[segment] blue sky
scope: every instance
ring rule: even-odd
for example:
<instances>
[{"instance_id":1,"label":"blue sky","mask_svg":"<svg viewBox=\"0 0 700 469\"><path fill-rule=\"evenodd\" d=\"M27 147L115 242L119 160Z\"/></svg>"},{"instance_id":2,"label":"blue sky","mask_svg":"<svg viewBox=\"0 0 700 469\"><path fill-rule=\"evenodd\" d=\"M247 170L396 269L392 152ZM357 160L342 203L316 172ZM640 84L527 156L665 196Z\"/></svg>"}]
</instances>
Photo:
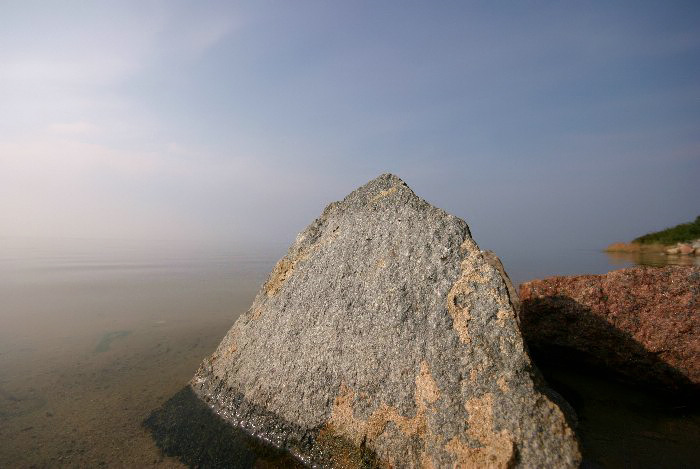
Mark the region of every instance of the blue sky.
<instances>
[{"instance_id":1,"label":"blue sky","mask_svg":"<svg viewBox=\"0 0 700 469\"><path fill-rule=\"evenodd\" d=\"M43 236L172 239L237 244L288 242L328 204L384 171L398 174L423 198L467 220L481 246L501 250L516 246L599 247L700 216L700 8L696 2L278 2L51 2L2 1L0 11L0 236Z\"/></svg>"}]
</instances>

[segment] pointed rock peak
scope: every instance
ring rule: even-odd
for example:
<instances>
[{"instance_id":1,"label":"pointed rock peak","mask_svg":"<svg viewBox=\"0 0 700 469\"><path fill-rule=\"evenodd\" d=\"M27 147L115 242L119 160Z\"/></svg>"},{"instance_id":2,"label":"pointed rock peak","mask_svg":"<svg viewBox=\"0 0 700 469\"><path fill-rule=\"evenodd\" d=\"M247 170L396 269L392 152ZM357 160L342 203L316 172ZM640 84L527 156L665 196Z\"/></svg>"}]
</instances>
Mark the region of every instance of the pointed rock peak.
<instances>
[{"instance_id":1,"label":"pointed rock peak","mask_svg":"<svg viewBox=\"0 0 700 469\"><path fill-rule=\"evenodd\" d=\"M385 173L370 181L350 193L343 201L349 204L363 204L369 202L375 202L388 197L391 202L396 203L405 202L410 199L417 199L416 195L402 179L395 175L389 173ZM390 198L393 195L400 195L400 197Z\"/></svg>"},{"instance_id":2,"label":"pointed rock peak","mask_svg":"<svg viewBox=\"0 0 700 469\"><path fill-rule=\"evenodd\" d=\"M402 185L406 185L406 183L398 176L391 173L384 173L371 180L362 187L367 186L375 184L388 184L389 186Z\"/></svg>"}]
</instances>

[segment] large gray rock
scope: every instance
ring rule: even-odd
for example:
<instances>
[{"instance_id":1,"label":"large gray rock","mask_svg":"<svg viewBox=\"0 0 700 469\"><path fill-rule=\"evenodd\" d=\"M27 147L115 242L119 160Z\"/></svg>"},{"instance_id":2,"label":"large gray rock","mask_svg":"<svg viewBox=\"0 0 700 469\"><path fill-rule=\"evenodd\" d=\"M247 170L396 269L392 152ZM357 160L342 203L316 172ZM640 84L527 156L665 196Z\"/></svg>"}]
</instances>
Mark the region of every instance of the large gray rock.
<instances>
[{"instance_id":1,"label":"large gray rock","mask_svg":"<svg viewBox=\"0 0 700 469\"><path fill-rule=\"evenodd\" d=\"M517 318L501 273L486 260L471 236L466 223L417 197L399 177L385 174L354 191L342 201L330 204L318 219L305 229L277 265L256 297L250 310L238 319L212 356L204 361L191 382L192 389L224 419L294 453L307 463L340 467L367 465L402 467L575 467L581 462L577 441L560 408L542 393L520 332Z\"/></svg>"}]
</instances>

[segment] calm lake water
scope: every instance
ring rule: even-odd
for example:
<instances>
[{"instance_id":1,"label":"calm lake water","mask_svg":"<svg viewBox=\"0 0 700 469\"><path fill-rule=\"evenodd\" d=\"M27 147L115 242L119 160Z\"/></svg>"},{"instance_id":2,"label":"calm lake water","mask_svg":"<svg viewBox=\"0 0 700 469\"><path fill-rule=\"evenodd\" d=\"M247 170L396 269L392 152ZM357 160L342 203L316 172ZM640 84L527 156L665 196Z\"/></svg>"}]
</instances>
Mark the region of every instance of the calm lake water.
<instances>
[{"instance_id":1,"label":"calm lake water","mask_svg":"<svg viewBox=\"0 0 700 469\"><path fill-rule=\"evenodd\" d=\"M94 240L49 240L0 238L0 467L88 467L181 466L177 460L162 456L141 424L146 417L185 385L203 358L210 354L241 312L248 308L256 291L285 249L240 251L197 246L181 246L170 243L152 243ZM515 283L555 274L600 273L632 265L641 259L622 256L610 257L594 250L573 250L562 253L532 254L502 254L503 263Z\"/></svg>"}]
</instances>

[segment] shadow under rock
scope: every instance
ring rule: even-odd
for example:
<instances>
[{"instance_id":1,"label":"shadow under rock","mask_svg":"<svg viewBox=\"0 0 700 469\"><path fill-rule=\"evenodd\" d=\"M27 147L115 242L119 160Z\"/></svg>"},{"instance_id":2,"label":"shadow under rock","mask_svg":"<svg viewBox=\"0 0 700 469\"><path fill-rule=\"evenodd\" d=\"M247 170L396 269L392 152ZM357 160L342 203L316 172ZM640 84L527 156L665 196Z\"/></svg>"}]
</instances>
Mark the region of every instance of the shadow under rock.
<instances>
[{"instance_id":1,"label":"shadow under rock","mask_svg":"<svg viewBox=\"0 0 700 469\"><path fill-rule=\"evenodd\" d=\"M166 455L176 457L187 466L201 468L232 468L237 469L260 468L304 468L302 464L288 453L264 443L260 440L227 423L213 412L208 406L199 399L188 385L173 396L160 408L152 412L143 424L151 433L157 445Z\"/></svg>"},{"instance_id":2,"label":"shadow under rock","mask_svg":"<svg viewBox=\"0 0 700 469\"><path fill-rule=\"evenodd\" d=\"M550 387L563 396L573 408L578 418L577 434L581 442L584 460L582 466L588 468L610 467L648 468L665 467L700 467L700 413L698 387L682 373L645 348L628 333L619 329L592 313L590 309L567 296L554 296L526 301L522 304L521 327L533 360Z\"/></svg>"},{"instance_id":3,"label":"shadow under rock","mask_svg":"<svg viewBox=\"0 0 700 469\"><path fill-rule=\"evenodd\" d=\"M624 382L636 384L665 395L675 400L696 401L700 393L700 386L692 382L685 374L662 360L658 354L647 349L630 334L620 329L593 313L591 309L564 295L557 295L548 297L525 300L522 304L521 315L521 328L529 349L541 359L570 362L585 365Z\"/></svg>"}]
</instances>

